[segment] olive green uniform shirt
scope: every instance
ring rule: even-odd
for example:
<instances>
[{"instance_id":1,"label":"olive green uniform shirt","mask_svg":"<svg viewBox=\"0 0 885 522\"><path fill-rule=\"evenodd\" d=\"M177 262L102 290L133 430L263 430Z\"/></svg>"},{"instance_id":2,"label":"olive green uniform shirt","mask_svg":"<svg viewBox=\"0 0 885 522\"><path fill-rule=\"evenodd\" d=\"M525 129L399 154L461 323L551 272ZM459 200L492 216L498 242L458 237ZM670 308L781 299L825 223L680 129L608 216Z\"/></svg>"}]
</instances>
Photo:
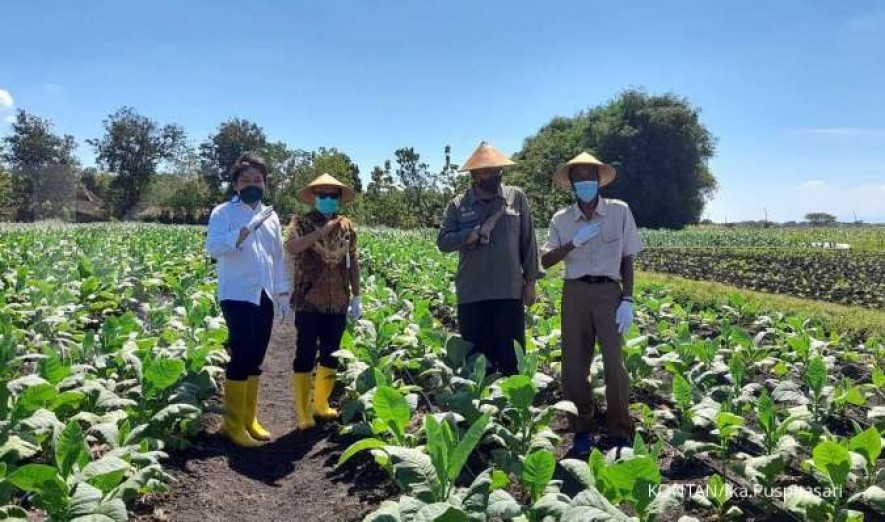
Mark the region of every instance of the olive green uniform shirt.
<instances>
[{"instance_id":1,"label":"olive green uniform shirt","mask_svg":"<svg viewBox=\"0 0 885 522\"><path fill-rule=\"evenodd\" d=\"M438 248L443 252L459 252L459 264L455 280L459 304L502 299L522 299L524 280L537 280L539 273L538 251L534 227L527 199L519 188L502 185L494 198L490 200L479 200L472 187L449 203L445 211L442 225L437 238ZM503 205L504 211L490 235L488 244L478 244L471 248L466 246L467 240L474 228L483 224L488 217L496 213Z\"/></svg>"}]
</instances>

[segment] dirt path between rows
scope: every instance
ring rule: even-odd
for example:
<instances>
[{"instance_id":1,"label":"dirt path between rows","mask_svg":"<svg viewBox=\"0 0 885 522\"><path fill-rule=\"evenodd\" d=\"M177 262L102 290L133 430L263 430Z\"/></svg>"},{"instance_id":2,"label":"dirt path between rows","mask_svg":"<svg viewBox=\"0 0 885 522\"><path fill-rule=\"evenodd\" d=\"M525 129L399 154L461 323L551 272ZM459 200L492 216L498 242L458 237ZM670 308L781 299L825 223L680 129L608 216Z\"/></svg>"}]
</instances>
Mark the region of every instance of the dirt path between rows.
<instances>
[{"instance_id":1,"label":"dirt path between rows","mask_svg":"<svg viewBox=\"0 0 885 522\"><path fill-rule=\"evenodd\" d=\"M240 449L214 433L221 417L210 416L207 432L200 435L189 450L174 453L166 464L170 473L177 479L166 496L149 500L136 510L140 521L316 521L358 521L396 491L382 471L364 458L359 464L336 471L335 465L340 454L351 441L337 435L337 424L322 425L305 433L296 431L291 386L291 363L294 355L296 331L290 320L283 325L276 323L263 370L259 402L260 420L273 433L273 440L259 449Z\"/></svg>"}]
</instances>

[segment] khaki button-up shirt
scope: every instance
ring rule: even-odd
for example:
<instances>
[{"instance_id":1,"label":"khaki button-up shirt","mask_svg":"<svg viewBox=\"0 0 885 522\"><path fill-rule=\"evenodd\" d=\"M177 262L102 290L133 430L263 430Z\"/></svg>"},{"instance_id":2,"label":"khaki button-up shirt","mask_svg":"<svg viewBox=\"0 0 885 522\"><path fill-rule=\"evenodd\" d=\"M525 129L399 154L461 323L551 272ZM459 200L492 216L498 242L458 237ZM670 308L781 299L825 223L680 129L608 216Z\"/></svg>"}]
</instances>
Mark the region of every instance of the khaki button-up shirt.
<instances>
[{"instance_id":1,"label":"khaki button-up shirt","mask_svg":"<svg viewBox=\"0 0 885 522\"><path fill-rule=\"evenodd\" d=\"M539 273L538 253L534 227L526 195L519 189L502 185L496 197L486 201L476 198L472 187L452 201L446 209L437 240L438 248L443 252L459 251L459 263L456 279L457 298L459 304L490 300L509 299L522 299L523 280L537 280ZM504 211L490 235L490 244L478 244L473 248L467 248L466 242L472 230L503 207Z\"/></svg>"},{"instance_id":2,"label":"khaki button-up shirt","mask_svg":"<svg viewBox=\"0 0 885 522\"><path fill-rule=\"evenodd\" d=\"M591 219L586 217L577 204L572 205L556 213L550 221L547 240L542 250L546 253L570 242L580 229L590 224L597 224L601 227L599 233L582 246L574 249L565 257L565 279L576 279L586 275L597 276L607 276L617 281L621 280L620 268L622 257L632 256L643 250L644 246L638 232L632 213L625 202L615 199L607 199L601 197Z\"/></svg>"}]
</instances>

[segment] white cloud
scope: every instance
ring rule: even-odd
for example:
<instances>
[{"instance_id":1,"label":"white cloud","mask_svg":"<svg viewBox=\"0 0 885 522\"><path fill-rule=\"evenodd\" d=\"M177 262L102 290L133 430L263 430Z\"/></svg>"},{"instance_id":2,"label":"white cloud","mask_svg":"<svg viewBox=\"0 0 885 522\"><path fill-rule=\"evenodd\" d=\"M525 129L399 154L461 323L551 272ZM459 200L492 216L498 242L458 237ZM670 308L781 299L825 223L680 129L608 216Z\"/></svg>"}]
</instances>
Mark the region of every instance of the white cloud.
<instances>
[{"instance_id":1,"label":"white cloud","mask_svg":"<svg viewBox=\"0 0 885 522\"><path fill-rule=\"evenodd\" d=\"M16 118L14 115L9 115L3 118L4 123L11 124L15 122Z\"/></svg>"},{"instance_id":2,"label":"white cloud","mask_svg":"<svg viewBox=\"0 0 885 522\"><path fill-rule=\"evenodd\" d=\"M60 85L52 83L44 83L42 86L45 91L50 92L57 92L61 90L62 88Z\"/></svg>"},{"instance_id":3,"label":"white cloud","mask_svg":"<svg viewBox=\"0 0 885 522\"><path fill-rule=\"evenodd\" d=\"M10 92L4 89L0 89L0 109L9 108L14 105L14 100Z\"/></svg>"}]
</instances>

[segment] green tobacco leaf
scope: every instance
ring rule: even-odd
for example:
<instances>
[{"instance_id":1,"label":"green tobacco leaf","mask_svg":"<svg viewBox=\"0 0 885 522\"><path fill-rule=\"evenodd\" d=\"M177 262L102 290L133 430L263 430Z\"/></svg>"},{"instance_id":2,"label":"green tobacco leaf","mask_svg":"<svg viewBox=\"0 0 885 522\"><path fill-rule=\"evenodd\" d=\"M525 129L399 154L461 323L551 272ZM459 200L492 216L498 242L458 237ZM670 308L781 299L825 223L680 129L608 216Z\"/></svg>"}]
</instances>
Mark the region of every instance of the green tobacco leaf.
<instances>
[{"instance_id":1,"label":"green tobacco leaf","mask_svg":"<svg viewBox=\"0 0 885 522\"><path fill-rule=\"evenodd\" d=\"M768 485L772 484L776 477L782 473L785 467L785 460L783 455L779 454L775 454L745 459L736 465L736 469L742 474L754 483L759 483L764 485Z\"/></svg>"},{"instance_id":2,"label":"green tobacco leaf","mask_svg":"<svg viewBox=\"0 0 885 522\"><path fill-rule=\"evenodd\" d=\"M28 459L37 454L40 450L39 446L25 440L16 435L11 435L0 447L0 461L5 460L15 462Z\"/></svg>"},{"instance_id":3,"label":"green tobacco leaf","mask_svg":"<svg viewBox=\"0 0 885 522\"><path fill-rule=\"evenodd\" d=\"M23 491L38 495L36 504L50 511L57 511L63 508L69 492L68 486L53 467L40 464L28 464L17 469L7 476L6 481Z\"/></svg>"},{"instance_id":4,"label":"green tobacco leaf","mask_svg":"<svg viewBox=\"0 0 885 522\"><path fill-rule=\"evenodd\" d=\"M784 490L784 495L783 502L786 509L791 512L800 515L805 520L816 522L823 522L831 519L832 507L822 498L814 494L807 488L795 485L791 485Z\"/></svg>"},{"instance_id":5,"label":"green tobacco leaf","mask_svg":"<svg viewBox=\"0 0 885 522\"><path fill-rule=\"evenodd\" d=\"M599 491L594 488L588 488L578 494L572 501L569 507L563 515L561 522L633 522L633 520L622 512L614 505L605 498Z\"/></svg>"},{"instance_id":6,"label":"green tobacco leaf","mask_svg":"<svg viewBox=\"0 0 885 522\"><path fill-rule=\"evenodd\" d=\"M422 507L415 515L414 522L466 522L468 519L466 513L462 510L451 504L447 503L434 503Z\"/></svg>"},{"instance_id":7,"label":"green tobacco leaf","mask_svg":"<svg viewBox=\"0 0 885 522\"><path fill-rule=\"evenodd\" d=\"M70 421L60 433L55 441L55 457L56 465L63 478L69 476L75 464L81 469L88 464L90 458L84 434L76 421Z\"/></svg>"},{"instance_id":8,"label":"green tobacco leaf","mask_svg":"<svg viewBox=\"0 0 885 522\"><path fill-rule=\"evenodd\" d=\"M98 460L90 463L84 468L81 474L85 480L105 493L109 492L121 483L127 472L131 469L131 465L127 462L117 457L110 455L106 455Z\"/></svg>"},{"instance_id":9,"label":"green tobacco leaf","mask_svg":"<svg viewBox=\"0 0 885 522\"><path fill-rule=\"evenodd\" d=\"M514 500L510 494L503 490L499 489L492 492L489 498L487 514L493 520L509 520L519 516L523 512L520 504Z\"/></svg>"},{"instance_id":10,"label":"green tobacco leaf","mask_svg":"<svg viewBox=\"0 0 885 522\"><path fill-rule=\"evenodd\" d=\"M871 427L866 430L856 435L849 440L848 447L849 450L859 453L864 456L868 464L874 466L882 450L881 438L878 431L875 427Z\"/></svg>"},{"instance_id":11,"label":"green tobacco leaf","mask_svg":"<svg viewBox=\"0 0 885 522\"><path fill-rule=\"evenodd\" d=\"M446 428L432 415L425 415L424 419L424 425L427 442L426 449L434 465L438 477L447 477L449 464L449 452L455 448L449 438L450 432L446 434ZM448 423L444 419L443 423Z\"/></svg>"},{"instance_id":12,"label":"green tobacco leaf","mask_svg":"<svg viewBox=\"0 0 885 522\"><path fill-rule=\"evenodd\" d=\"M846 403L857 406L862 406L866 403L866 399L861 388L858 386L853 386L843 391L835 400L838 403Z\"/></svg>"},{"instance_id":13,"label":"green tobacco leaf","mask_svg":"<svg viewBox=\"0 0 885 522\"><path fill-rule=\"evenodd\" d=\"M56 385L71 374L71 369L63 364L54 350L48 349L45 353L46 357L39 361L38 366L38 374L53 385Z\"/></svg>"},{"instance_id":14,"label":"green tobacco leaf","mask_svg":"<svg viewBox=\"0 0 885 522\"><path fill-rule=\"evenodd\" d=\"M636 496L634 488L639 484L641 488L648 489L648 485L660 484L661 478L660 471L655 461L648 455L614 463L603 468L597 475L596 479L604 483L604 491L612 502L619 502L624 499L628 499L637 502L642 499ZM609 492L613 493L614 497L609 496Z\"/></svg>"},{"instance_id":15,"label":"green tobacco leaf","mask_svg":"<svg viewBox=\"0 0 885 522\"><path fill-rule=\"evenodd\" d=\"M55 468L42 464L28 464L18 468L6 477L6 480L18 488L24 491L34 493L40 493L44 484L55 481L63 483Z\"/></svg>"},{"instance_id":16,"label":"green tobacco leaf","mask_svg":"<svg viewBox=\"0 0 885 522\"><path fill-rule=\"evenodd\" d=\"M835 487L840 487L844 484L851 467L851 463L848 450L840 444L831 440L825 440L814 447L812 454L814 466L830 479Z\"/></svg>"},{"instance_id":17,"label":"green tobacco leaf","mask_svg":"<svg viewBox=\"0 0 885 522\"><path fill-rule=\"evenodd\" d=\"M852 496L849 500L850 505L862 504L868 506L878 513L884 515L885 515L885 489L877 485L873 485L863 491Z\"/></svg>"},{"instance_id":18,"label":"green tobacco leaf","mask_svg":"<svg viewBox=\"0 0 885 522\"><path fill-rule=\"evenodd\" d=\"M79 517L85 517L94 514L101 502L102 498L102 491L85 482L78 482L73 488L71 494L71 504L67 514L71 518L76 519Z\"/></svg>"},{"instance_id":19,"label":"green tobacco leaf","mask_svg":"<svg viewBox=\"0 0 885 522\"><path fill-rule=\"evenodd\" d=\"M364 450L371 449L379 449L384 447L385 443L379 439L373 438L365 438L367 439L362 439L352 444L343 452L338 461L337 466L341 466L356 454Z\"/></svg>"},{"instance_id":20,"label":"green tobacco leaf","mask_svg":"<svg viewBox=\"0 0 885 522\"><path fill-rule=\"evenodd\" d=\"M504 379L501 383L501 391L513 407L520 409L528 409L533 403L537 391L533 383L531 378L525 375L515 375Z\"/></svg>"},{"instance_id":21,"label":"green tobacco leaf","mask_svg":"<svg viewBox=\"0 0 885 522\"><path fill-rule=\"evenodd\" d=\"M503 489L509 486L510 482L508 475L504 471L495 469L492 473L492 479L491 488L494 490Z\"/></svg>"},{"instance_id":22,"label":"green tobacco leaf","mask_svg":"<svg viewBox=\"0 0 885 522\"><path fill-rule=\"evenodd\" d=\"M154 390L162 391L175 384L178 380L184 376L185 370L185 362L179 359L157 359L146 363L144 370L144 378Z\"/></svg>"},{"instance_id":23,"label":"green tobacco leaf","mask_svg":"<svg viewBox=\"0 0 885 522\"><path fill-rule=\"evenodd\" d=\"M42 383L28 388L23 391L15 403L13 416L17 419L25 418L32 414L40 408L44 408L51 404L56 397L58 393L55 387L48 383Z\"/></svg>"},{"instance_id":24,"label":"green tobacco leaf","mask_svg":"<svg viewBox=\"0 0 885 522\"><path fill-rule=\"evenodd\" d=\"M757 408L758 416L758 421L760 425L766 433L771 433L775 430L776 417L774 403L766 390L763 390L758 400Z\"/></svg>"},{"instance_id":25,"label":"green tobacco leaf","mask_svg":"<svg viewBox=\"0 0 885 522\"><path fill-rule=\"evenodd\" d=\"M166 425L179 420L189 418L196 418L201 412L200 408L191 404L181 403L175 403L164 407L151 417L151 423Z\"/></svg>"},{"instance_id":26,"label":"green tobacco leaf","mask_svg":"<svg viewBox=\"0 0 885 522\"><path fill-rule=\"evenodd\" d=\"M809 361L805 373L805 382L809 389L816 395L821 395L827 379L827 370L823 358L820 356L814 356Z\"/></svg>"},{"instance_id":27,"label":"green tobacco leaf","mask_svg":"<svg viewBox=\"0 0 885 522\"><path fill-rule=\"evenodd\" d=\"M563 459L559 464L585 488L594 487L596 486L596 481L592 470L588 462L576 459Z\"/></svg>"},{"instance_id":28,"label":"green tobacco leaf","mask_svg":"<svg viewBox=\"0 0 885 522\"><path fill-rule=\"evenodd\" d=\"M728 499L727 485L720 475L714 474L708 479L707 490L707 497L719 507L722 507Z\"/></svg>"},{"instance_id":29,"label":"green tobacco leaf","mask_svg":"<svg viewBox=\"0 0 885 522\"><path fill-rule=\"evenodd\" d=\"M408 404L404 396L394 388L383 386L377 388L373 400L373 408L377 417L386 423L392 422L398 427L401 434L410 421L411 413Z\"/></svg>"},{"instance_id":30,"label":"green tobacco leaf","mask_svg":"<svg viewBox=\"0 0 885 522\"><path fill-rule=\"evenodd\" d=\"M535 502L541 495L549 482L552 478L556 467L556 457L549 451L545 450L542 450L531 453L526 456L523 464L522 479L523 483L528 486L531 493L532 501Z\"/></svg>"},{"instance_id":31,"label":"green tobacco leaf","mask_svg":"<svg viewBox=\"0 0 885 522\"><path fill-rule=\"evenodd\" d=\"M396 446L386 446L382 449L389 457L394 469L394 479L403 490L426 502L432 502L435 497L434 492L438 490L440 486L433 463L428 455L419 449L407 448Z\"/></svg>"},{"instance_id":32,"label":"green tobacco leaf","mask_svg":"<svg viewBox=\"0 0 885 522\"><path fill-rule=\"evenodd\" d=\"M691 387L687 380L679 374L673 374L672 392L673 398L682 411L684 411L690 408L693 403Z\"/></svg>"},{"instance_id":33,"label":"green tobacco leaf","mask_svg":"<svg viewBox=\"0 0 885 522\"><path fill-rule=\"evenodd\" d=\"M878 389L885 388L885 372L877 366L873 368L872 375L871 379L874 386Z\"/></svg>"},{"instance_id":34,"label":"green tobacco leaf","mask_svg":"<svg viewBox=\"0 0 885 522\"><path fill-rule=\"evenodd\" d=\"M5 520L8 522L28 522L28 514L26 510L18 506L10 505L0 507L0 520Z\"/></svg>"},{"instance_id":35,"label":"green tobacco leaf","mask_svg":"<svg viewBox=\"0 0 885 522\"><path fill-rule=\"evenodd\" d=\"M484 414L474 422L457 445L451 456L448 471L448 480L455 480L475 447L481 439L490 421L490 415Z\"/></svg>"},{"instance_id":36,"label":"green tobacco leaf","mask_svg":"<svg viewBox=\"0 0 885 522\"><path fill-rule=\"evenodd\" d=\"M679 488L670 487L666 488L659 488L649 504L644 509L645 513L644 522L652 522L661 519L668 520L672 512L677 509L686 502L683 493ZM646 485L647 489L645 494L650 494L653 490ZM636 486L641 488L642 484L638 482Z\"/></svg>"}]
</instances>

